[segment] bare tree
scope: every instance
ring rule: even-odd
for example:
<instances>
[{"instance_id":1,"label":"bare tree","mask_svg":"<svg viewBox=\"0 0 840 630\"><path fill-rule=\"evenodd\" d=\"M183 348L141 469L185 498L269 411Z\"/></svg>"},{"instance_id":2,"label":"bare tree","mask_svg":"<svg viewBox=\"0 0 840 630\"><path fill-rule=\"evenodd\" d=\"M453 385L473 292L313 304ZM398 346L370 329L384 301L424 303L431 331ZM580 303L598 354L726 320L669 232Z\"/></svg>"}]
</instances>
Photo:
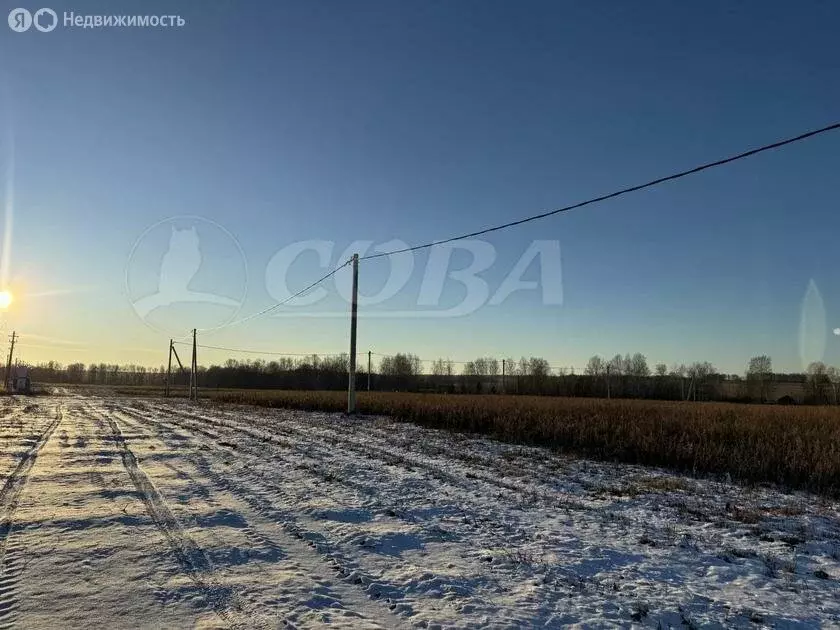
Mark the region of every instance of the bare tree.
<instances>
[{"instance_id":1,"label":"bare tree","mask_svg":"<svg viewBox=\"0 0 840 630\"><path fill-rule=\"evenodd\" d=\"M380 363L380 373L387 376L393 376L404 377L415 376L421 373L421 366L420 359L416 355L397 353L396 355L383 357Z\"/></svg>"},{"instance_id":2,"label":"bare tree","mask_svg":"<svg viewBox=\"0 0 840 630\"><path fill-rule=\"evenodd\" d=\"M689 391L690 398L693 390L693 397L696 401L698 389L702 388L705 392L705 386L709 377L717 372L712 364L708 362L694 362L687 368L687 372L691 379L691 383Z\"/></svg>"},{"instance_id":3,"label":"bare tree","mask_svg":"<svg viewBox=\"0 0 840 630\"><path fill-rule=\"evenodd\" d=\"M585 373L590 376L599 376L605 373L606 369L606 364L602 358L598 355L594 355L589 360L585 369Z\"/></svg>"},{"instance_id":4,"label":"bare tree","mask_svg":"<svg viewBox=\"0 0 840 630\"><path fill-rule=\"evenodd\" d=\"M751 358L748 365L747 372L747 380L757 384L759 393L760 401L765 402L767 398L769 381L772 375L772 361L770 357L766 355L760 355Z\"/></svg>"},{"instance_id":5,"label":"bare tree","mask_svg":"<svg viewBox=\"0 0 840 630\"><path fill-rule=\"evenodd\" d=\"M540 378L546 378L550 373L550 367L548 362L546 359L539 357L531 357L529 361L530 371L530 375Z\"/></svg>"},{"instance_id":6,"label":"bare tree","mask_svg":"<svg viewBox=\"0 0 840 630\"><path fill-rule=\"evenodd\" d=\"M432 375L436 376L440 376L451 375L452 371L452 360L440 358L432 362L431 371Z\"/></svg>"},{"instance_id":7,"label":"bare tree","mask_svg":"<svg viewBox=\"0 0 840 630\"><path fill-rule=\"evenodd\" d=\"M656 365L655 372L658 377L662 377L666 376L667 372L667 367L665 363L659 363L657 364Z\"/></svg>"},{"instance_id":8,"label":"bare tree","mask_svg":"<svg viewBox=\"0 0 840 630\"><path fill-rule=\"evenodd\" d=\"M492 357L480 357L469 363L475 375L486 376L498 376L500 369L498 360Z\"/></svg>"},{"instance_id":9,"label":"bare tree","mask_svg":"<svg viewBox=\"0 0 840 630\"><path fill-rule=\"evenodd\" d=\"M832 383L828 375L828 368L823 362L819 361L810 363L807 367L807 382L812 394L817 401L821 401L825 400L825 386Z\"/></svg>"},{"instance_id":10,"label":"bare tree","mask_svg":"<svg viewBox=\"0 0 840 630\"><path fill-rule=\"evenodd\" d=\"M650 370L648 366L646 357L640 353L636 353L631 357L627 356L625 360L625 373L632 376L639 377L646 377L650 375Z\"/></svg>"},{"instance_id":11,"label":"bare tree","mask_svg":"<svg viewBox=\"0 0 840 630\"><path fill-rule=\"evenodd\" d=\"M678 378L680 385L680 397L683 401L687 399L685 388L686 380L688 369L684 364L673 364L670 370L669 375L674 378Z\"/></svg>"},{"instance_id":12,"label":"bare tree","mask_svg":"<svg viewBox=\"0 0 840 630\"><path fill-rule=\"evenodd\" d=\"M826 375L828 379L832 386L834 404L837 405L838 403L838 386L840 386L840 369L833 366L829 366L826 371Z\"/></svg>"}]
</instances>

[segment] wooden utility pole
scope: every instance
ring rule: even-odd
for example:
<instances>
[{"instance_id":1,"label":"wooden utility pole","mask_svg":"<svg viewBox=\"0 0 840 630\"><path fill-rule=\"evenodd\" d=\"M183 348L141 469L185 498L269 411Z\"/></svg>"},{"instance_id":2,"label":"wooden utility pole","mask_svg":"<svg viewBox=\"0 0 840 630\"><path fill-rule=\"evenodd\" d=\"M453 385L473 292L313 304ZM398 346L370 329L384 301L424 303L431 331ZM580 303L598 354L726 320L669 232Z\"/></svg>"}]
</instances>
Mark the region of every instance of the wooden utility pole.
<instances>
[{"instance_id":1,"label":"wooden utility pole","mask_svg":"<svg viewBox=\"0 0 840 630\"><path fill-rule=\"evenodd\" d=\"M371 389L371 351L368 351L368 362L367 385L367 390L370 391Z\"/></svg>"},{"instance_id":2,"label":"wooden utility pole","mask_svg":"<svg viewBox=\"0 0 840 630\"><path fill-rule=\"evenodd\" d=\"M170 393L171 379L172 357L173 351L173 341L174 340L170 339L169 349L168 364L166 379L165 393L165 397L169 397Z\"/></svg>"},{"instance_id":3,"label":"wooden utility pole","mask_svg":"<svg viewBox=\"0 0 840 630\"><path fill-rule=\"evenodd\" d=\"M606 376L607 394L607 398L610 399L611 398L610 381L610 368L609 363L606 367Z\"/></svg>"},{"instance_id":4,"label":"wooden utility pole","mask_svg":"<svg viewBox=\"0 0 840 630\"><path fill-rule=\"evenodd\" d=\"M196 329L193 329L192 359L190 386L190 400L197 400L197 354L196 333Z\"/></svg>"},{"instance_id":5,"label":"wooden utility pole","mask_svg":"<svg viewBox=\"0 0 840 630\"><path fill-rule=\"evenodd\" d=\"M10 349L7 362L4 384L5 389L8 390L10 389L11 366L12 366L13 355L16 338L16 333L14 330L10 338L11 340Z\"/></svg>"},{"instance_id":6,"label":"wooden utility pole","mask_svg":"<svg viewBox=\"0 0 840 630\"><path fill-rule=\"evenodd\" d=\"M350 350L350 361L348 387L348 400L347 413L351 414L355 413L356 403L355 378L356 366L356 349L357 327L358 293L358 268L359 258L358 254L354 254L352 260L352 290L351 313Z\"/></svg>"},{"instance_id":7,"label":"wooden utility pole","mask_svg":"<svg viewBox=\"0 0 840 630\"><path fill-rule=\"evenodd\" d=\"M506 361L504 358L502 361L502 392L506 394Z\"/></svg>"},{"instance_id":8,"label":"wooden utility pole","mask_svg":"<svg viewBox=\"0 0 840 630\"><path fill-rule=\"evenodd\" d=\"M184 374L186 371L181 361L173 342L173 344L171 347L171 351L175 358L179 366L179 370L178 374ZM174 381L173 384L174 386Z\"/></svg>"}]
</instances>

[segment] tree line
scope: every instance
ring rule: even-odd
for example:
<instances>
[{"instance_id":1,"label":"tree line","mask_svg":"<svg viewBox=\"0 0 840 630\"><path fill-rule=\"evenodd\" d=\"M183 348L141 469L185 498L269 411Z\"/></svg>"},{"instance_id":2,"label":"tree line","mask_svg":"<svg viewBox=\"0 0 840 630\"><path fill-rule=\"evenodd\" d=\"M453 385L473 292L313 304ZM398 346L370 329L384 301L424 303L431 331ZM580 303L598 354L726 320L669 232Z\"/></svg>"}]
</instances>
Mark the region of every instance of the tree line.
<instances>
[{"instance_id":1,"label":"tree line","mask_svg":"<svg viewBox=\"0 0 840 630\"><path fill-rule=\"evenodd\" d=\"M804 373L786 374L774 373L770 356L762 355L750 358L743 375L721 374L709 361L668 365L659 362L651 369L643 353L616 355L609 359L596 355L590 358L580 374L572 368L554 368L542 357L499 358L486 356L460 364L444 357L425 363L412 353L398 353L380 358L368 375L366 361L357 367L357 388L390 391L470 393L498 393L619 398L647 398L669 400L731 400L747 402L780 402L780 384L785 384L796 396L788 394L789 402L837 403L840 392L840 370L820 362L811 363ZM341 354L332 356L284 357L269 361L260 359L241 361L230 359L219 365L199 366L197 373L198 386L203 388L314 389L346 389L350 356ZM73 363L65 366L52 361L32 366L33 382L65 384L162 387L166 383L167 371L164 366L153 368L138 365L94 364ZM190 376L185 370L173 368L171 383L173 387L186 387Z\"/></svg>"}]
</instances>

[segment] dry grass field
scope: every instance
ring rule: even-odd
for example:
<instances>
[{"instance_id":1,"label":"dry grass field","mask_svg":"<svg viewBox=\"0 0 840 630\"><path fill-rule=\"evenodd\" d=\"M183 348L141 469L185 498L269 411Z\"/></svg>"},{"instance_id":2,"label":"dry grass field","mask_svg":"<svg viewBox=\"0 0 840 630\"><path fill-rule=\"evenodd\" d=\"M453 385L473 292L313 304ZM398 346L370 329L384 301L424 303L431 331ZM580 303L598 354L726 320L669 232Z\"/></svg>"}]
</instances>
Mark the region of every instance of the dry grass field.
<instances>
[{"instance_id":1,"label":"dry grass field","mask_svg":"<svg viewBox=\"0 0 840 630\"><path fill-rule=\"evenodd\" d=\"M484 434L510 442L538 445L608 461L661 466L697 474L730 475L733 480L749 483L770 482L835 496L840 495L840 408L621 400L484 395L448 395L364 392L359 394L358 407L361 413L383 415L431 427ZM219 402L305 410L340 411L346 407L344 392L302 391L219 390L202 393Z\"/></svg>"}]
</instances>

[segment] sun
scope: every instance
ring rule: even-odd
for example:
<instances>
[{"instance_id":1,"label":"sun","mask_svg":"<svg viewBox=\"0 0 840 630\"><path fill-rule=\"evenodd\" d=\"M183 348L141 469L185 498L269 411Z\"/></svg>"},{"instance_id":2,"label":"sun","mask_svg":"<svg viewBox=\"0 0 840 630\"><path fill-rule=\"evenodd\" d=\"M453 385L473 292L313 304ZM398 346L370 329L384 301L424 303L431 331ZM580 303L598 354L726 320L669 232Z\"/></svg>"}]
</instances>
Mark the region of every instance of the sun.
<instances>
[{"instance_id":1,"label":"sun","mask_svg":"<svg viewBox=\"0 0 840 630\"><path fill-rule=\"evenodd\" d=\"M7 309L11 304L13 300L12 294L8 291L0 291L0 309Z\"/></svg>"}]
</instances>

